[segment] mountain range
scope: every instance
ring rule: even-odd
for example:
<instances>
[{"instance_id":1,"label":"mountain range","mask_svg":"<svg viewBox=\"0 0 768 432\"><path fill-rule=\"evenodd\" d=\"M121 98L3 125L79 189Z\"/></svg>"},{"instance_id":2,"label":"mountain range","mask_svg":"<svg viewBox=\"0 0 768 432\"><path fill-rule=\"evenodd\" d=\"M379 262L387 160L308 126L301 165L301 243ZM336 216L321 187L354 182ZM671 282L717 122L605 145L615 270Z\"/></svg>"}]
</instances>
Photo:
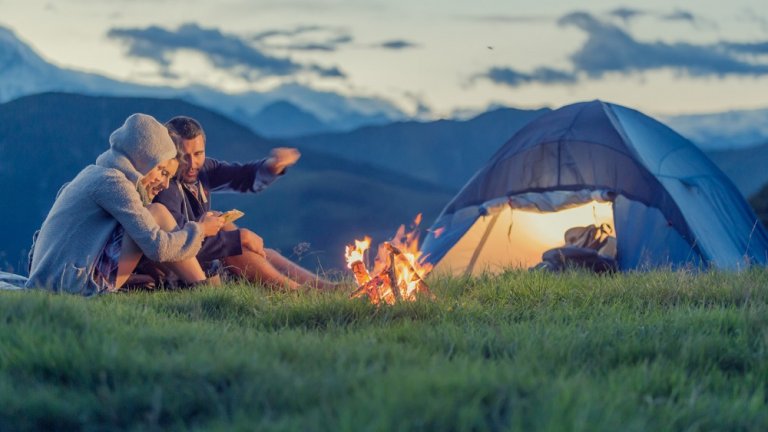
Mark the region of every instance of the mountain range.
<instances>
[{"instance_id":1,"label":"mountain range","mask_svg":"<svg viewBox=\"0 0 768 432\"><path fill-rule=\"evenodd\" d=\"M382 98L354 96L319 90L296 83L283 85L265 92L227 93L213 88L196 85L180 88L142 85L115 80L101 75L58 67L46 61L9 29L0 26L0 104L22 96L54 91L96 95L162 98L178 98L223 114L243 124L261 136L280 138L298 137L303 135L350 131L365 126L383 125L407 120L408 116L391 102ZM655 116L708 151L748 147L768 140L768 108L763 109L732 111L722 113Z\"/></svg>"},{"instance_id":2,"label":"mountain range","mask_svg":"<svg viewBox=\"0 0 768 432\"><path fill-rule=\"evenodd\" d=\"M527 110L502 108L482 114L467 121L441 120L430 122L399 122L387 125L363 127L347 133L332 133L289 139L290 143L303 150L310 151L321 151L350 161L367 163L436 184L447 186L456 191L516 132L530 121L549 111L549 109Z\"/></svg>"},{"instance_id":3,"label":"mountain range","mask_svg":"<svg viewBox=\"0 0 768 432\"><path fill-rule=\"evenodd\" d=\"M269 91L257 92L228 93L208 87L197 85L180 88L143 85L118 81L101 75L58 67L46 61L29 46L17 37L10 29L0 26L0 104L22 96L53 91L95 95L165 98L178 98L226 115L246 125L256 132L263 130L266 136L277 129L279 136L299 124L294 134L301 134L309 132L350 130L362 125L383 124L406 117L402 111L387 100L371 97L347 96L328 91L321 91L297 83L283 85ZM269 106L276 102L290 103L294 109L280 111L284 115L289 113L284 125L276 127L269 111L276 109ZM307 114L315 118L308 119Z\"/></svg>"},{"instance_id":4,"label":"mountain range","mask_svg":"<svg viewBox=\"0 0 768 432\"><path fill-rule=\"evenodd\" d=\"M188 115L200 120L206 130L209 156L224 160L246 161L266 157L272 147L285 146L285 142L267 140L226 117L180 100L165 99L99 97L68 94L49 93L21 98L0 105L0 194L4 199L4 211L0 213L0 250L6 253L0 260L0 266L19 270L25 267L25 249L29 247L32 234L41 224L61 185L72 178L108 147L108 136L133 112L144 112L164 121L175 115ZM343 268L344 246L366 234L378 241L387 240L401 223L409 223L420 211L428 222L433 220L452 195L450 190L403 175L360 163L352 163L336 157L306 150L298 164L265 191L257 195L216 194L213 198L214 208L219 210L240 209L246 213L241 223L263 237L267 245L303 261L309 268ZM296 245L309 243L309 252Z\"/></svg>"},{"instance_id":5,"label":"mountain range","mask_svg":"<svg viewBox=\"0 0 768 432\"><path fill-rule=\"evenodd\" d=\"M765 168L768 164L768 141L763 142L765 143L749 147L707 152L707 154L729 177L739 189L745 197L751 197L762 189L768 182L768 170Z\"/></svg>"},{"instance_id":6,"label":"mountain range","mask_svg":"<svg viewBox=\"0 0 768 432\"><path fill-rule=\"evenodd\" d=\"M768 140L768 108L764 109L746 110L737 110L718 113L668 116L660 116L659 119L698 145L702 150L709 151L740 149L754 147Z\"/></svg>"}]
</instances>

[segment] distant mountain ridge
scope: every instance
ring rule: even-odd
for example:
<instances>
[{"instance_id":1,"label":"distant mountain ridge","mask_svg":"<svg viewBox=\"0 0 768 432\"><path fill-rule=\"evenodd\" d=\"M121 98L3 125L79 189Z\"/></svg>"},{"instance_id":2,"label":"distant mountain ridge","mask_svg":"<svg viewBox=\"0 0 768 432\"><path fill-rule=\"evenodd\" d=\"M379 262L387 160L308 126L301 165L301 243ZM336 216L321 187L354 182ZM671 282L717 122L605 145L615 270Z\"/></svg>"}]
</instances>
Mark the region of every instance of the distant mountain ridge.
<instances>
[{"instance_id":1,"label":"distant mountain ridge","mask_svg":"<svg viewBox=\"0 0 768 432\"><path fill-rule=\"evenodd\" d=\"M167 99L96 97L70 94L49 93L22 98L0 105L0 194L4 199L3 210L0 214L0 253L0 268L10 266L19 271L25 265L22 250L28 248L33 231L40 226L52 204L56 193L61 186L108 148L108 136L133 112L144 112L164 121L176 115L188 115L200 120L206 130L209 156L224 160L245 161L266 157L271 148L285 146L285 142L266 140L224 116L182 101ZM267 244L291 255L295 246L305 242L311 244L308 267L313 268L318 265L325 269L343 267L344 246L356 238L371 234L377 242L388 239L400 224L409 222L420 211L428 221L435 218L451 196L450 191L418 180L359 163L350 163L335 157L306 150L297 165L265 191L257 195L215 194L213 198L214 208L221 210L236 208L246 212L241 224L252 229L264 238Z\"/></svg>"},{"instance_id":2,"label":"distant mountain ridge","mask_svg":"<svg viewBox=\"0 0 768 432\"><path fill-rule=\"evenodd\" d=\"M10 30L0 25L0 103L24 96L47 92L65 92L96 95L164 98L178 98L224 114L258 132L264 127L266 132L275 128L275 124L260 124L259 120L264 108L275 102L286 101L317 118L324 131L335 131L350 130L363 125L383 124L406 117L404 113L389 101L372 97L344 96L333 92L321 91L297 84L286 84L265 92L225 93L212 88L197 85L180 88L134 84L114 80L101 75L60 68L46 61ZM280 130L284 134L291 129L284 125ZM302 133L301 128L295 135Z\"/></svg>"},{"instance_id":3,"label":"distant mountain ridge","mask_svg":"<svg viewBox=\"0 0 768 432\"><path fill-rule=\"evenodd\" d=\"M399 122L388 125L364 127L347 133L324 134L297 138L288 140L301 149L326 152L347 160L366 163L411 176L431 183L445 185L457 190L515 133L532 120L549 111L549 109L527 110L502 108L482 114L467 121L443 120L431 122Z\"/></svg>"},{"instance_id":4,"label":"distant mountain ridge","mask_svg":"<svg viewBox=\"0 0 768 432\"><path fill-rule=\"evenodd\" d=\"M763 144L749 147L707 152L707 154L715 163L734 183L744 196L748 198L759 192L768 182L768 142L767 140Z\"/></svg>"},{"instance_id":5,"label":"distant mountain ridge","mask_svg":"<svg viewBox=\"0 0 768 432\"><path fill-rule=\"evenodd\" d=\"M276 138L280 138L300 136L321 133L331 129L314 115L289 102L283 101L278 101L268 105L263 109L252 117L253 123L260 133L267 137Z\"/></svg>"},{"instance_id":6,"label":"distant mountain ridge","mask_svg":"<svg viewBox=\"0 0 768 432\"><path fill-rule=\"evenodd\" d=\"M753 147L764 141L768 140L768 108L751 110L737 110L707 114L694 114L671 116L661 116L660 119L668 125L694 142L705 151L732 150Z\"/></svg>"}]
</instances>

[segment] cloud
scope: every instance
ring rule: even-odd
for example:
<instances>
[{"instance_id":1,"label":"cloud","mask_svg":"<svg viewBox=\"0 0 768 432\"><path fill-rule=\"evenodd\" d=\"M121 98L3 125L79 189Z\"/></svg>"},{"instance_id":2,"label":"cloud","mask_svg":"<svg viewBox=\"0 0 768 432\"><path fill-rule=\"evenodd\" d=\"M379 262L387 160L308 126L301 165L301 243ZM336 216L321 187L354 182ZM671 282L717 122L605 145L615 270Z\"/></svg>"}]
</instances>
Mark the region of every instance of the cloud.
<instances>
[{"instance_id":1,"label":"cloud","mask_svg":"<svg viewBox=\"0 0 768 432\"><path fill-rule=\"evenodd\" d=\"M687 21L693 24L695 24L698 20L694 14L690 12L682 10L677 10L673 12L660 17L664 20L673 21Z\"/></svg>"},{"instance_id":2,"label":"cloud","mask_svg":"<svg viewBox=\"0 0 768 432\"><path fill-rule=\"evenodd\" d=\"M623 29L611 23L600 20L585 12L574 12L562 17L557 23L562 27L576 27L588 35L583 45L569 56L571 70L564 70L541 66L530 72L520 71L509 67L497 66L475 76L473 80L486 79L494 83L514 87L533 83L550 84L571 84L583 79L598 79L609 73L628 75L650 71L668 69L694 77L711 76L768 76L768 62L758 57L768 54L768 41L746 42L723 41L713 44L700 45L684 42L671 43L638 41ZM614 10L611 15L629 19L645 12L626 8ZM695 18L678 10L674 19L686 20Z\"/></svg>"},{"instance_id":3,"label":"cloud","mask_svg":"<svg viewBox=\"0 0 768 432\"><path fill-rule=\"evenodd\" d=\"M591 77L598 78L609 72L630 73L669 68L695 76L714 75L718 76L729 75L761 75L768 74L768 64L757 64L743 61L736 56L732 49L722 49L727 45L697 45L688 43L640 42L618 27L595 19L592 15L580 11L566 15L558 21L562 27L574 26L587 33L588 37L584 45L569 57L576 73L582 72Z\"/></svg>"},{"instance_id":4,"label":"cloud","mask_svg":"<svg viewBox=\"0 0 768 432\"><path fill-rule=\"evenodd\" d=\"M608 13L610 15L621 19L626 23L638 17L643 16L648 14L648 12L641 10L623 7L621 7L613 10Z\"/></svg>"},{"instance_id":5,"label":"cloud","mask_svg":"<svg viewBox=\"0 0 768 432\"><path fill-rule=\"evenodd\" d=\"M636 19L643 17L649 17L664 21L682 21L687 22L695 27L706 26L713 28L718 26L714 23L703 19L689 11L678 9L669 13L624 7L619 7L608 12L608 16L619 18L626 24Z\"/></svg>"},{"instance_id":6,"label":"cloud","mask_svg":"<svg viewBox=\"0 0 768 432\"><path fill-rule=\"evenodd\" d=\"M313 25L304 25L289 29L274 29L258 33L250 38L251 40L262 43L264 47L275 49L280 49L296 51L323 51L330 52L335 51L341 46L353 42L353 37L342 29ZM273 42L274 39L281 39L286 41L280 42Z\"/></svg>"},{"instance_id":7,"label":"cloud","mask_svg":"<svg viewBox=\"0 0 768 432\"><path fill-rule=\"evenodd\" d=\"M428 119L432 117L433 113L432 109L421 94L413 92L406 92L402 95L414 104L414 111L413 117L419 119Z\"/></svg>"},{"instance_id":8,"label":"cloud","mask_svg":"<svg viewBox=\"0 0 768 432\"><path fill-rule=\"evenodd\" d=\"M326 30L328 28L315 25L302 25L294 27L293 29L273 29L260 32L252 36L251 40L258 41L279 36L284 37L291 37L313 32Z\"/></svg>"},{"instance_id":9,"label":"cloud","mask_svg":"<svg viewBox=\"0 0 768 432\"><path fill-rule=\"evenodd\" d=\"M167 71L171 64L171 54L183 50L194 51L205 55L214 67L251 79L257 79L269 76L288 76L304 72L312 72L324 77L344 77L344 73L337 68L327 68L316 65L307 65L295 62L289 58L283 58L267 54L246 39L236 35L226 34L215 28L204 28L192 23L182 24L176 31L154 26L143 28L113 28L108 33L109 38L123 40L128 46L128 55L148 59L155 62Z\"/></svg>"},{"instance_id":10,"label":"cloud","mask_svg":"<svg viewBox=\"0 0 768 432\"><path fill-rule=\"evenodd\" d=\"M502 67L493 67L487 72L476 77L477 78L485 78L495 83L515 87L535 82L545 84L568 84L576 82L577 78L573 73L546 67L540 67L529 73L521 72L510 68Z\"/></svg>"},{"instance_id":11,"label":"cloud","mask_svg":"<svg viewBox=\"0 0 768 432\"><path fill-rule=\"evenodd\" d=\"M749 43L743 43L725 42L722 44L726 49L742 53L756 55L763 55L768 54L768 40L763 42Z\"/></svg>"},{"instance_id":12,"label":"cloud","mask_svg":"<svg viewBox=\"0 0 768 432\"><path fill-rule=\"evenodd\" d=\"M389 40L391 41L386 41L376 45L377 47L394 50L398 50L412 48L419 46L412 42L404 40Z\"/></svg>"}]
</instances>

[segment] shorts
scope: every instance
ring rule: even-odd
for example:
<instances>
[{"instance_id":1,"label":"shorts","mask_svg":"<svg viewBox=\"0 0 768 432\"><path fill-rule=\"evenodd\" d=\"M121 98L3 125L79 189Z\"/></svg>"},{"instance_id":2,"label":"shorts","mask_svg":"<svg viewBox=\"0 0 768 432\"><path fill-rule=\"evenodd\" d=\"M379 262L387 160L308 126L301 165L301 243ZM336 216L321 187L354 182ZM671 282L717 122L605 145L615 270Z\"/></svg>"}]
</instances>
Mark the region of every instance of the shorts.
<instances>
[{"instance_id":1,"label":"shorts","mask_svg":"<svg viewBox=\"0 0 768 432\"><path fill-rule=\"evenodd\" d=\"M117 290L116 283L124 233L123 227L119 225L112 231L109 237L96 260L92 275L92 279L98 288L98 292L112 292Z\"/></svg>"}]
</instances>

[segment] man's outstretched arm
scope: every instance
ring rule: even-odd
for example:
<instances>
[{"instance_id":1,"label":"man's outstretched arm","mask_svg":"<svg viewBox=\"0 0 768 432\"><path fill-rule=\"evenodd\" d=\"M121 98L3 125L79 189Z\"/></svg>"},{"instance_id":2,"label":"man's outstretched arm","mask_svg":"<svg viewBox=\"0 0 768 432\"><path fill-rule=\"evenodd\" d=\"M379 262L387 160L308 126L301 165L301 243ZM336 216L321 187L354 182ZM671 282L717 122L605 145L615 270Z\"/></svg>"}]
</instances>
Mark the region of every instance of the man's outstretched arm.
<instances>
[{"instance_id":1,"label":"man's outstretched arm","mask_svg":"<svg viewBox=\"0 0 768 432\"><path fill-rule=\"evenodd\" d=\"M274 148L268 158L243 164L219 161L214 159L207 158L201 170L201 179L207 187L214 191L220 191L227 190L239 192L259 192L268 186L285 173L287 168L295 164L301 156L298 150L293 148Z\"/></svg>"}]
</instances>

